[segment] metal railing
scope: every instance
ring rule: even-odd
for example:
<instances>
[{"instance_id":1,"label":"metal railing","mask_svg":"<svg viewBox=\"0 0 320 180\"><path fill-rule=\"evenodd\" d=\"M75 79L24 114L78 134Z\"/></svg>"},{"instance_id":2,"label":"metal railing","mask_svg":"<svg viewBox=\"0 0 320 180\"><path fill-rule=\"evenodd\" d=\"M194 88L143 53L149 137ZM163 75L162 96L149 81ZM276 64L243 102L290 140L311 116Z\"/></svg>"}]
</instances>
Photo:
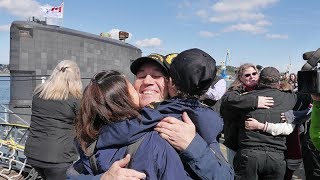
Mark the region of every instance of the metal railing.
<instances>
[{"instance_id":1,"label":"metal railing","mask_svg":"<svg viewBox=\"0 0 320 180\"><path fill-rule=\"evenodd\" d=\"M4 113L4 118L0 117L0 120L4 122L5 123L9 123L9 114L12 115L25 125L29 126L30 124L23 119L16 113L15 113L9 109L9 108L2 104L0 104L0 105L4 110L5 111L1 113Z\"/></svg>"},{"instance_id":2,"label":"metal railing","mask_svg":"<svg viewBox=\"0 0 320 180\"><path fill-rule=\"evenodd\" d=\"M29 123L23 119L18 115L26 115L28 114L15 113L9 109L8 105L0 104L0 109L4 109L0 113L5 115L0 117L0 162L1 166L0 171L0 179L6 179L10 180L19 179L24 178L22 179L34 180L38 178L38 174L31 166L26 163L26 158L24 154L25 143L28 135ZM11 124L9 118L15 118L19 124Z\"/></svg>"}]
</instances>

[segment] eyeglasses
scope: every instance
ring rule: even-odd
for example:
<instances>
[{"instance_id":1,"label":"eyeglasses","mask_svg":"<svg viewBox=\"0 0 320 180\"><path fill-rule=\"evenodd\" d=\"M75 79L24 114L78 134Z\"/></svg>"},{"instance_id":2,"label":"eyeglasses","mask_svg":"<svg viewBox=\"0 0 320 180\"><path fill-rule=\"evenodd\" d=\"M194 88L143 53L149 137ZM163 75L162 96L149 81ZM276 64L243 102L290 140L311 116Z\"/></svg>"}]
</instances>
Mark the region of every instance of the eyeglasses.
<instances>
[{"instance_id":1,"label":"eyeglasses","mask_svg":"<svg viewBox=\"0 0 320 180\"><path fill-rule=\"evenodd\" d=\"M107 79L112 77L119 76L125 77L124 75L117 71L113 70L107 71L103 70L103 71L96 73L91 80L94 83L100 84L106 80Z\"/></svg>"},{"instance_id":2,"label":"eyeglasses","mask_svg":"<svg viewBox=\"0 0 320 180\"><path fill-rule=\"evenodd\" d=\"M254 73L248 74L243 75L246 77L250 77L250 75L255 76L257 75L257 72L252 72Z\"/></svg>"}]
</instances>

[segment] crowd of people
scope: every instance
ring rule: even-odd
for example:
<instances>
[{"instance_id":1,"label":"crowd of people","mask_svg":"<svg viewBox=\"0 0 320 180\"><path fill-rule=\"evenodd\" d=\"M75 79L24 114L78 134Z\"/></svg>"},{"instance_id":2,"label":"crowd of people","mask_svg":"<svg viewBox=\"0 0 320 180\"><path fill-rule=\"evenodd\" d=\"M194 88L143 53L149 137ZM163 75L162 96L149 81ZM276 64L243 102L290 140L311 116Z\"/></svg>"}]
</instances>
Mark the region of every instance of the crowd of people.
<instances>
[{"instance_id":1,"label":"crowd of people","mask_svg":"<svg viewBox=\"0 0 320 180\"><path fill-rule=\"evenodd\" d=\"M36 87L33 98L30 131L25 148L27 161L39 174L44 179L52 180L69 179L100 179L104 180L121 179L212 179L225 180L292 179L293 172L298 168L303 160L307 179L316 179L320 177L320 121L320 95L300 94L297 90L298 86L295 74L284 76L274 67L263 67L248 63L241 65L237 71L237 77L227 89L226 81L218 76L215 59L207 53L197 48L193 48L164 56L156 53L136 59L130 66L130 70L136 77L133 85L120 71L110 70L98 72L92 77L90 82L83 91L79 68L75 62L68 60L61 61L55 68L47 81ZM222 142L227 148L227 157L225 158L220 148ZM219 142L222 133L225 141Z\"/></svg>"}]
</instances>

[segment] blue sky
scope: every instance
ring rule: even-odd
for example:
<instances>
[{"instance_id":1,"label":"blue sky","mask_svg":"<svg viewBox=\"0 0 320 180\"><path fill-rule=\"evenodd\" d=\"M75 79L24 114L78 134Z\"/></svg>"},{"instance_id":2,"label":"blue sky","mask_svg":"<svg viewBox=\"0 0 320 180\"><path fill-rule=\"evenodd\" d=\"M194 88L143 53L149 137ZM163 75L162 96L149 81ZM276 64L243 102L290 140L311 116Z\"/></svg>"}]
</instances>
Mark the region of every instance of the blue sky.
<instances>
[{"instance_id":1,"label":"blue sky","mask_svg":"<svg viewBox=\"0 0 320 180\"><path fill-rule=\"evenodd\" d=\"M156 1L148 0L130 1L108 0L94 0L90 1L78 0L64 0L64 20L49 19L50 23L62 25L66 27L98 35L102 32L109 32L114 39L119 30L130 32L130 37L126 42L140 48L145 56L153 52L164 54L178 52L195 47L202 49L214 57L219 65L225 58L228 48L230 52L230 65L236 66L248 62L264 66L275 66L281 71L285 71L290 63L292 72L298 71L305 62L302 58L302 54L306 51L315 50L320 47L320 24L318 18L320 14L320 1L316 0L303 1L295 0L192 0L160 0ZM9 63L9 33L10 23L15 20L26 20L33 15L43 19L40 14L40 6L50 5L57 6L61 5L62 0L0 0L0 63L5 64Z\"/></svg>"}]
</instances>

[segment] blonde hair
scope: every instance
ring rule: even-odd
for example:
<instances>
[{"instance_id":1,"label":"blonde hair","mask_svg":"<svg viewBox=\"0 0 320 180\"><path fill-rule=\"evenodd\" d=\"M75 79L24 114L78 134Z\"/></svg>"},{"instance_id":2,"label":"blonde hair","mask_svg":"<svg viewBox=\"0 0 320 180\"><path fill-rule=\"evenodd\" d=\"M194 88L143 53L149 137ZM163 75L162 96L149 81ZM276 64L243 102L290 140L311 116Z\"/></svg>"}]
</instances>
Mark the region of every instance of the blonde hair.
<instances>
[{"instance_id":1,"label":"blonde hair","mask_svg":"<svg viewBox=\"0 0 320 180\"><path fill-rule=\"evenodd\" d=\"M234 90L238 89L240 85L241 86L243 84L240 79L241 79L242 76L244 71L251 67L254 68L254 69L258 74L259 72L255 65L250 63L244 63L246 64L242 64L237 71L237 76L234 82L232 82L232 84L230 86L231 89Z\"/></svg>"},{"instance_id":2,"label":"blonde hair","mask_svg":"<svg viewBox=\"0 0 320 180\"><path fill-rule=\"evenodd\" d=\"M55 67L53 71L48 80L47 80L43 83L39 85L35 88L34 94L39 94L39 97L43 99L50 100L66 100L70 98L80 99L82 96L82 84L80 74L80 70L77 64L74 62L70 60L63 60Z\"/></svg>"}]
</instances>

